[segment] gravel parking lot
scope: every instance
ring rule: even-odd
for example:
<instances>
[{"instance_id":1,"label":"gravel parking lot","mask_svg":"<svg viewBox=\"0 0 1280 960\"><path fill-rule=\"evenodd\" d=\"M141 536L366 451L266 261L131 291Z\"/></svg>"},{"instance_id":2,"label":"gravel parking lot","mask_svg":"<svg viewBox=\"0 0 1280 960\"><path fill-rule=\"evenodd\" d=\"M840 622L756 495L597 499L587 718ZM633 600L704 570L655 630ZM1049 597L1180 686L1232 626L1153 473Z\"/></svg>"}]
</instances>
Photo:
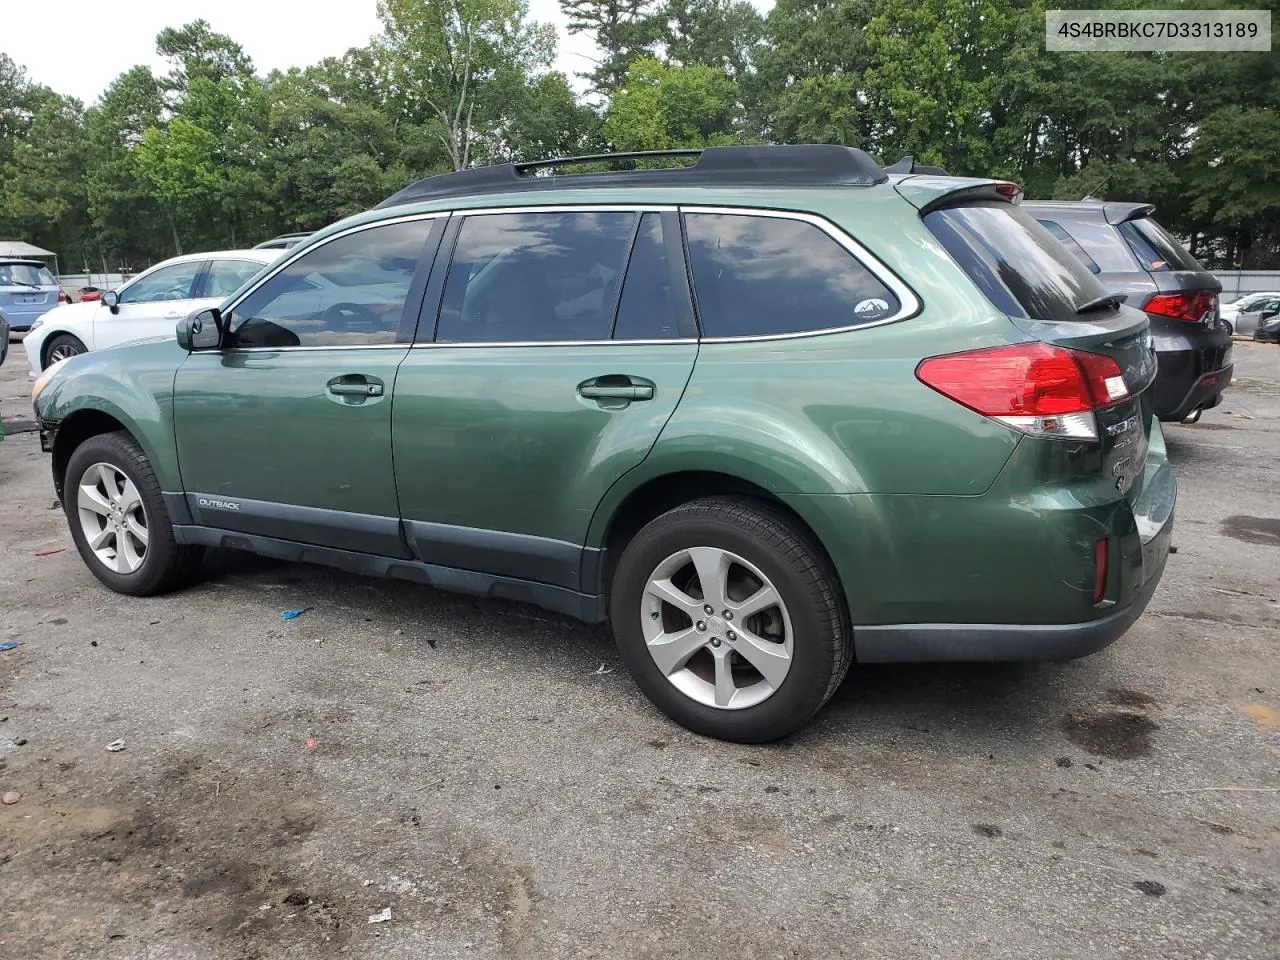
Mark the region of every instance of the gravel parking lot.
<instances>
[{"instance_id":1,"label":"gravel parking lot","mask_svg":"<svg viewBox=\"0 0 1280 960\"><path fill-rule=\"evenodd\" d=\"M811 727L784 744L751 748L700 739L665 721L629 682L606 633L530 608L249 558L217 557L200 587L141 601L106 592L74 553L31 422L25 359L19 346L0 370L0 408L9 436L0 446L0 638L21 644L0 656L0 791L21 794L0 808L0 957L209 958L426 957L969 958L1274 958L1280 926L1280 348L1236 343L1236 384L1197 426L1169 426L1167 443L1181 483L1175 554L1149 612L1116 646L1083 661L1056 665L859 667ZM284 608L307 608L303 617L283 623Z\"/></svg>"}]
</instances>

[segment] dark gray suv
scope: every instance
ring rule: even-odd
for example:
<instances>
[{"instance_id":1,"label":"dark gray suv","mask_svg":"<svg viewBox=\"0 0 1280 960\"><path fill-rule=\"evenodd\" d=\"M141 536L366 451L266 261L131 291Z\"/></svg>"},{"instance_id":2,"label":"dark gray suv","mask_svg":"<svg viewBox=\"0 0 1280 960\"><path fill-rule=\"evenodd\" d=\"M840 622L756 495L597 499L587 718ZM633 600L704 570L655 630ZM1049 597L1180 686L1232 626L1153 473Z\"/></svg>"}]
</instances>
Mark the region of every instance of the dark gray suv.
<instances>
[{"instance_id":1,"label":"dark gray suv","mask_svg":"<svg viewBox=\"0 0 1280 960\"><path fill-rule=\"evenodd\" d=\"M1219 281L1152 217L1155 208L1148 203L1087 201L1026 202L1021 205L1087 265L1109 291L1127 294L1127 304L1144 310L1151 320L1150 333L1159 364L1155 390L1155 410L1161 421L1196 421L1203 410L1217 406L1232 376L1230 327L1218 315Z\"/></svg>"}]
</instances>

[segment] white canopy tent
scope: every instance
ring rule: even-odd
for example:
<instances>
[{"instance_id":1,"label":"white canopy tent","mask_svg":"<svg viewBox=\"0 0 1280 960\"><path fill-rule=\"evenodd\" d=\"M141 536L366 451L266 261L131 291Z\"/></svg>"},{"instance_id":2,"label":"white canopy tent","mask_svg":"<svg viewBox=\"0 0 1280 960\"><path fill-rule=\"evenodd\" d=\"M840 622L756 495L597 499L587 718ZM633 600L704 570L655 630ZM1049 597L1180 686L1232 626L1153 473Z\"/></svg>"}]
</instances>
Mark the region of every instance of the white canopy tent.
<instances>
[{"instance_id":1,"label":"white canopy tent","mask_svg":"<svg viewBox=\"0 0 1280 960\"><path fill-rule=\"evenodd\" d=\"M51 257L54 261L54 275L60 275L57 256L55 253L22 241L8 241L0 240L0 258L46 259Z\"/></svg>"}]
</instances>

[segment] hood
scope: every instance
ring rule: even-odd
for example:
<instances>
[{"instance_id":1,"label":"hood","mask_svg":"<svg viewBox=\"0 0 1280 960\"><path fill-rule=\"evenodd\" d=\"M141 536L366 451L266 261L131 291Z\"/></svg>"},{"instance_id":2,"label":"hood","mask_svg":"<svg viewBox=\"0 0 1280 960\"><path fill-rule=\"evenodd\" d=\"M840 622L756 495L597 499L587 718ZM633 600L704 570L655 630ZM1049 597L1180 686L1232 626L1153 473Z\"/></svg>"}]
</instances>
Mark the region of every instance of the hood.
<instances>
[{"instance_id":1,"label":"hood","mask_svg":"<svg viewBox=\"0 0 1280 960\"><path fill-rule=\"evenodd\" d=\"M89 319L101 305L98 301L77 303L61 304L49 310L40 316L40 320L44 326L60 322L73 322L77 320Z\"/></svg>"}]
</instances>

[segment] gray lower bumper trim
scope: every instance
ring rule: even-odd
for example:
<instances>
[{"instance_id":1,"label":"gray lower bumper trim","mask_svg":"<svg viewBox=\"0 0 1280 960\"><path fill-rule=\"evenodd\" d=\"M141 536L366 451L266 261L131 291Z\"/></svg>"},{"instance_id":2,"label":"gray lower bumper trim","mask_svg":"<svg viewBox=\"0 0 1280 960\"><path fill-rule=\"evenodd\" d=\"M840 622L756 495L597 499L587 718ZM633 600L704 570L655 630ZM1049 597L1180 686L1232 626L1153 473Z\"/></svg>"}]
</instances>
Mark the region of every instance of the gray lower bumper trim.
<instances>
[{"instance_id":1,"label":"gray lower bumper trim","mask_svg":"<svg viewBox=\"0 0 1280 960\"><path fill-rule=\"evenodd\" d=\"M857 661L865 663L917 662L1009 662L1069 660L1097 652L1120 638L1145 610L1161 578L1165 566L1163 562L1139 591L1124 605L1097 619L1080 623L1044 625L1000 624L917 624L854 626L854 638Z\"/></svg>"}]
</instances>

